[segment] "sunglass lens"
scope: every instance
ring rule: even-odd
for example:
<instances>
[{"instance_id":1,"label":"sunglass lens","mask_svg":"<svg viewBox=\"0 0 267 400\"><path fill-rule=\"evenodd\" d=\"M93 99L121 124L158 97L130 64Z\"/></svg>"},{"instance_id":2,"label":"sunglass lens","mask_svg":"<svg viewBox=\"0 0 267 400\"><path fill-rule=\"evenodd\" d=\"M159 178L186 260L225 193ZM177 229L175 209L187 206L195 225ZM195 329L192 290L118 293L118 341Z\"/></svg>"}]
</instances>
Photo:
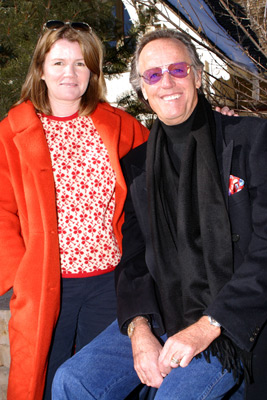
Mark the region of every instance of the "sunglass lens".
<instances>
[{"instance_id":1,"label":"sunglass lens","mask_svg":"<svg viewBox=\"0 0 267 400\"><path fill-rule=\"evenodd\" d=\"M154 68L152 69L144 71L143 78L147 84L151 84L149 85L156 83L160 80L162 75L162 71L161 68Z\"/></svg>"},{"instance_id":2,"label":"sunglass lens","mask_svg":"<svg viewBox=\"0 0 267 400\"><path fill-rule=\"evenodd\" d=\"M179 78L183 78L187 76L190 70L190 68L186 63L182 62L180 63L175 63L168 66L169 73L173 76Z\"/></svg>"},{"instance_id":3,"label":"sunglass lens","mask_svg":"<svg viewBox=\"0 0 267 400\"><path fill-rule=\"evenodd\" d=\"M45 26L47 29L51 29L53 30L58 29L64 26L66 24L62 21L56 20L49 20L51 21L47 21Z\"/></svg>"},{"instance_id":4,"label":"sunglass lens","mask_svg":"<svg viewBox=\"0 0 267 400\"><path fill-rule=\"evenodd\" d=\"M91 31L91 27L86 23L82 22L72 22L71 25L72 28L76 30L87 31Z\"/></svg>"}]
</instances>

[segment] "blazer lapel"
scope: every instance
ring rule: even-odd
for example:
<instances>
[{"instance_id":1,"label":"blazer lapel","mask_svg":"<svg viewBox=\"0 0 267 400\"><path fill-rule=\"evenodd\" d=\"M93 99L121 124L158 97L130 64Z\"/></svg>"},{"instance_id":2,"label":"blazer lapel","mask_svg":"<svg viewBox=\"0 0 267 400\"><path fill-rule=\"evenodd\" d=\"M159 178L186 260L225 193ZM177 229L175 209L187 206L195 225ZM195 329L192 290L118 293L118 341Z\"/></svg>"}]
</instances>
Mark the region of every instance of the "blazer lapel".
<instances>
[{"instance_id":1,"label":"blazer lapel","mask_svg":"<svg viewBox=\"0 0 267 400\"><path fill-rule=\"evenodd\" d=\"M218 124L216 122L216 154L222 183L223 191L224 198L227 209L228 209L228 201L229 197L228 195L229 183L229 179L231 171L231 167L233 151L233 144L234 146L233 140L230 140L228 144L226 144L223 136L222 127L220 119ZM217 118L216 121L217 122Z\"/></svg>"},{"instance_id":2,"label":"blazer lapel","mask_svg":"<svg viewBox=\"0 0 267 400\"><path fill-rule=\"evenodd\" d=\"M139 193L140 192L146 193L147 192L146 183L146 173L145 168L140 168L134 165L131 166L132 173L134 177L132 185L133 185L133 189L134 191Z\"/></svg>"},{"instance_id":3,"label":"blazer lapel","mask_svg":"<svg viewBox=\"0 0 267 400\"><path fill-rule=\"evenodd\" d=\"M223 188L225 199L226 204L228 209L228 203L229 195L228 197L229 183L229 179L231 171L231 167L233 148L233 140L231 140L227 146L225 145L222 155L222 172Z\"/></svg>"},{"instance_id":4,"label":"blazer lapel","mask_svg":"<svg viewBox=\"0 0 267 400\"><path fill-rule=\"evenodd\" d=\"M132 173L134 177L132 184L130 188L132 199L135 206L136 213L141 226L143 232L147 230L148 215L147 198L146 177L145 164L144 168L140 168L134 165L131 166Z\"/></svg>"}]
</instances>

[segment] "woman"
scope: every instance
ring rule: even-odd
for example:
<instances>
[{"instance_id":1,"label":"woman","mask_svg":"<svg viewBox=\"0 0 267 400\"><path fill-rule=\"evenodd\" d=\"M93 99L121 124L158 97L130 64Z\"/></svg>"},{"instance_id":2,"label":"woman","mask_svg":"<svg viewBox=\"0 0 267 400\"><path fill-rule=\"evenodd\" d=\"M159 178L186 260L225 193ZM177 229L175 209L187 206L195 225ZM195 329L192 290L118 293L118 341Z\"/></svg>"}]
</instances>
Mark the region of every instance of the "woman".
<instances>
[{"instance_id":1,"label":"woman","mask_svg":"<svg viewBox=\"0 0 267 400\"><path fill-rule=\"evenodd\" d=\"M36 46L30 68L23 87L20 100L0 125L0 258L1 262L0 295L13 287L13 295L10 303L11 317L9 325L11 360L8 394L8 400L30 400L49 399L52 378L58 366L87 343L116 318L116 305L113 278L113 270L120 259L121 245L121 227L123 220L123 206L126 194L126 187L120 166L120 160L129 150L145 141L148 133L144 127L128 114L107 104L105 97L105 84L102 72L102 44L87 24L55 21L48 21ZM48 364L47 380L45 372Z\"/></svg>"}]
</instances>

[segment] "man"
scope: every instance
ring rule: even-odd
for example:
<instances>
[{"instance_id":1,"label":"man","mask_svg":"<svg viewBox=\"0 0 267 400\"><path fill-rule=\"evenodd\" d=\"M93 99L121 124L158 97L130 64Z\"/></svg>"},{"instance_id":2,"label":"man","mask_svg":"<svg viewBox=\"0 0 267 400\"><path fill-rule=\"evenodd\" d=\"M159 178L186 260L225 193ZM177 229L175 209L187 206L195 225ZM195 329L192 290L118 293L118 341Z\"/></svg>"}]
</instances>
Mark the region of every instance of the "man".
<instances>
[{"instance_id":1,"label":"man","mask_svg":"<svg viewBox=\"0 0 267 400\"><path fill-rule=\"evenodd\" d=\"M124 399L140 382L158 389L156 399L172 400L219 399L225 398L244 399L244 375L248 383L251 376L251 365L264 350L265 324L267 317L267 170L265 166L267 158L267 121L256 118L230 118L214 112L200 91L202 82L202 66L194 46L186 35L170 30L160 30L146 34L138 44L132 65L131 82L140 97L146 100L158 117L154 124L147 144L141 145L124 158L123 164L128 187L128 197L126 201L122 261L116 269L116 285L118 300L118 320L96 339L58 370L54 383L53 399ZM263 398L254 391L254 400Z\"/></svg>"}]
</instances>

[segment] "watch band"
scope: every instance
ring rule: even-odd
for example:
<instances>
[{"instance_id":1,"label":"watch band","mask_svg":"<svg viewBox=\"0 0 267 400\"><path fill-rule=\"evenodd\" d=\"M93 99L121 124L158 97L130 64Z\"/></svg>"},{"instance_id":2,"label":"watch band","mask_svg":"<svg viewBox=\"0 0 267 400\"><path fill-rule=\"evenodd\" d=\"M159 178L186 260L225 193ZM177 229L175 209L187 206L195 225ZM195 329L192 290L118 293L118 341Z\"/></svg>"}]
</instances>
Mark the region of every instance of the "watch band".
<instances>
[{"instance_id":1,"label":"watch band","mask_svg":"<svg viewBox=\"0 0 267 400\"><path fill-rule=\"evenodd\" d=\"M134 330L136 326L136 322L138 322L140 320L144 320L146 321L148 326L151 328L151 326L147 318L143 316L137 316L139 317L135 317L129 324L127 330L127 334L129 338L131 338L134 332Z\"/></svg>"},{"instance_id":2,"label":"watch band","mask_svg":"<svg viewBox=\"0 0 267 400\"><path fill-rule=\"evenodd\" d=\"M208 317L210 325L212 325L217 327L221 327L221 324L214 319L213 317L209 316Z\"/></svg>"}]
</instances>

